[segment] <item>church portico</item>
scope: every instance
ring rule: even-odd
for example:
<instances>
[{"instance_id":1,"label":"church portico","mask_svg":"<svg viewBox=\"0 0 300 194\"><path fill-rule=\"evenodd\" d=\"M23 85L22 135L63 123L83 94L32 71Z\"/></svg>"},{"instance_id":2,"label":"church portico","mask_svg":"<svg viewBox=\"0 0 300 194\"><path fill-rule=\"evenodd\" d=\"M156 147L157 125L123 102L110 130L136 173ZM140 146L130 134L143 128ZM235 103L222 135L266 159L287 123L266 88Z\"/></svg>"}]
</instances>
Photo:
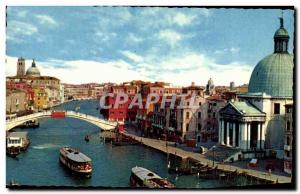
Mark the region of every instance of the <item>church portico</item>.
<instances>
[{"instance_id":1,"label":"church portico","mask_svg":"<svg viewBox=\"0 0 300 194\"><path fill-rule=\"evenodd\" d=\"M249 151L264 150L264 140L263 125L265 121L265 113L261 112L254 106L249 103L245 102L230 102L224 108L220 110L220 123L221 123L219 132L220 136L219 140L219 144L237 148L241 149L243 151Z\"/></svg>"}]
</instances>

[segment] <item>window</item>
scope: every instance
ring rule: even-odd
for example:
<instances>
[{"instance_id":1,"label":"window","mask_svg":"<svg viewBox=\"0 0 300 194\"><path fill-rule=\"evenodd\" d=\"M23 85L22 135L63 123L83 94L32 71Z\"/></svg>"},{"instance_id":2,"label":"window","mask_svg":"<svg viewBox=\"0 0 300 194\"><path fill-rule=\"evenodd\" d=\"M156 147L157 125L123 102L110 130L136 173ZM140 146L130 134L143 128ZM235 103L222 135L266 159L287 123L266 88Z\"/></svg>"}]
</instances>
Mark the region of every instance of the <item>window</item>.
<instances>
[{"instance_id":1,"label":"window","mask_svg":"<svg viewBox=\"0 0 300 194\"><path fill-rule=\"evenodd\" d=\"M189 115L190 116L188 111L186 114L186 119L189 119Z\"/></svg>"},{"instance_id":2,"label":"window","mask_svg":"<svg viewBox=\"0 0 300 194\"><path fill-rule=\"evenodd\" d=\"M186 131L190 130L189 129L189 124L186 124Z\"/></svg>"},{"instance_id":3,"label":"window","mask_svg":"<svg viewBox=\"0 0 300 194\"><path fill-rule=\"evenodd\" d=\"M274 114L280 114L280 103L274 103Z\"/></svg>"},{"instance_id":4,"label":"window","mask_svg":"<svg viewBox=\"0 0 300 194\"><path fill-rule=\"evenodd\" d=\"M286 130L289 131L290 131L290 121L287 121Z\"/></svg>"},{"instance_id":5,"label":"window","mask_svg":"<svg viewBox=\"0 0 300 194\"><path fill-rule=\"evenodd\" d=\"M287 136L286 141L286 145L290 145L290 138L291 137Z\"/></svg>"},{"instance_id":6,"label":"window","mask_svg":"<svg viewBox=\"0 0 300 194\"><path fill-rule=\"evenodd\" d=\"M203 103L199 102L199 106L203 105L201 104Z\"/></svg>"},{"instance_id":7,"label":"window","mask_svg":"<svg viewBox=\"0 0 300 194\"><path fill-rule=\"evenodd\" d=\"M201 118L201 112L198 112L198 118Z\"/></svg>"},{"instance_id":8,"label":"window","mask_svg":"<svg viewBox=\"0 0 300 194\"><path fill-rule=\"evenodd\" d=\"M198 131L201 131L201 125L202 124L198 123Z\"/></svg>"},{"instance_id":9,"label":"window","mask_svg":"<svg viewBox=\"0 0 300 194\"><path fill-rule=\"evenodd\" d=\"M208 120L207 125L208 130L209 130L211 126L210 127L211 124Z\"/></svg>"},{"instance_id":10,"label":"window","mask_svg":"<svg viewBox=\"0 0 300 194\"><path fill-rule=\"evenodd\" d=\"M214 111L213 116L213 118L216 118L216 113Z\"/></svg>"}]
</instances>

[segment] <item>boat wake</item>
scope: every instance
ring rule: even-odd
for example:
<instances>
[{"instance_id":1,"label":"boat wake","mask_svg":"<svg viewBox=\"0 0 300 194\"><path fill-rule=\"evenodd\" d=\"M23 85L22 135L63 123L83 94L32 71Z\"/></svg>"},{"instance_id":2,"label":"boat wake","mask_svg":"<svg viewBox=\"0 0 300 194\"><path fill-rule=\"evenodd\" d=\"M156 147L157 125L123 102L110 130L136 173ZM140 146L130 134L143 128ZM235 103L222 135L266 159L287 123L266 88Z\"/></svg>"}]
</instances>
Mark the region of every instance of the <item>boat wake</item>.
<instances>
[{"instance_id":1,"label":"boat wake","mask_svg":"<svg viewBox=\"0 0 300 194\"><path fill-rule=\"evenodd\" d=\"M37 149L54 149L62 147L62 145L48 144L40 144L42 145L32 146L32 148Z\"/></svg>"}]
</instances>

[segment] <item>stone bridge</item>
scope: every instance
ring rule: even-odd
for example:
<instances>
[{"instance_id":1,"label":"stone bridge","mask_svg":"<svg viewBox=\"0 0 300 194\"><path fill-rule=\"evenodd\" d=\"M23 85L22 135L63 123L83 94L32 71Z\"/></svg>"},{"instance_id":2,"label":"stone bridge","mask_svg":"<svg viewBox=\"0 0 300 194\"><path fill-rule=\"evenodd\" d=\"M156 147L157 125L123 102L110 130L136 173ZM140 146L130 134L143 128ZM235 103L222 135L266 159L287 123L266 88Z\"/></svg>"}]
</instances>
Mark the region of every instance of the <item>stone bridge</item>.
<instances>
[{"instance_id":1,"label":"stone bridge","mask_svg":"<svg viewBox=\"0 0 300 194\"><path fill-rule=\"evenodd\" d=\"M109 121L93 116L85 114L79 112L71 111L66 111L65 113L65 117L69 117L79 119L88 122L97 126L103 130L114 130L117 126L117 122L113 122ZM45 112L40 112L28 115L10 119L8 120L6 120L6 131L8 131L28 121L42 118L51 117L52 113L52 111L43 111Z\"/></svg>"}]
</instances>

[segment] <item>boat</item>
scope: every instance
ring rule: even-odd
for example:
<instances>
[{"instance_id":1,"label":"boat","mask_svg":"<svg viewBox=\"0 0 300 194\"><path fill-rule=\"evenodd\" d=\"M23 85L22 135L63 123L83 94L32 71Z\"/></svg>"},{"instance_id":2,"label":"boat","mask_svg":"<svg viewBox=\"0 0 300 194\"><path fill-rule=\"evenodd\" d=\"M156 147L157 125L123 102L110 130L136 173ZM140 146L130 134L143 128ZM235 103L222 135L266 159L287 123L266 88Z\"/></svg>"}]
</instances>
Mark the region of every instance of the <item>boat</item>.
<instances>
[{"instance_id":1,"label":"boat","mask_svg":"<svg viewBox=\"0 0 300 194\"><path fill-rule=\"evenodd\" d=\"M6 149L6 153L10 156L14 158L21 153L21 149L18 147L9 147Z\"/></svg>"},{"instance_id":2,"label":"boat","mask_svg":"<svg viewBox=\"0 0 300 194\"><path fill-rule=\"evenodd\" d=\"M84 139L86 142L89 142L90 138L87 134Z\"/></svg>"},{"instance_id":3,"label":"boat","mask_svg":"<svg viewBox=\"0 0 300 194\"><path fill-rule=\"evenodd\" d=\"M9 187L14 187L19 186L21 185L17 182L16 181L15 179L11 179L10 184L9 182Z\"/></svg>"},{"instance_id":4,"label":"boat","mask_svg":"<svg viewBox=\"0 0 300 194\"><path fill-rule=\"evenodd\" d=\"M91 177L92 171L92 161L89 157L77 150L73 148L68 147L64 147L60 149L60 161L63 165L74 173L79 174L77 175L82 175L86 177Z\"/></svg>"},{"instance_id":5,"label":"boat","mask_svg":"<svg viewBox=\"0 0 300 194\"><path fill-rule=\"evenodd\" d=\"M131 169L130 184L132 187L136 187L155 188L169 188L167 189L175 188L175 185L170 182L167 180L162 178L158 175L151 171L145 168L141 167L135 167Z\"/></svg>"},{"instance_id":6,"label":"boat","mask_svg":"<svg viewBox=\"0 0 300 194\"><path fill-rule=\"evenodd\" d=\"M30 143L27 132L11 132L13 133L9 133L6 138L6 152L9 156L14 157L15 157L22 152L20 151L25 151L28 147Z\"/></svg>"},{"instance_id":7,"label":"boat","mask_svg":"<svg viewBox=\"0 0 300 194\"><path fill-rule=\"evenodd\" d=\"M39 126L39 122L36 120L32 120L28 121L21 125L19 127L23 129L26 128L38 128Z\"/></svg>"}]
</instances>

